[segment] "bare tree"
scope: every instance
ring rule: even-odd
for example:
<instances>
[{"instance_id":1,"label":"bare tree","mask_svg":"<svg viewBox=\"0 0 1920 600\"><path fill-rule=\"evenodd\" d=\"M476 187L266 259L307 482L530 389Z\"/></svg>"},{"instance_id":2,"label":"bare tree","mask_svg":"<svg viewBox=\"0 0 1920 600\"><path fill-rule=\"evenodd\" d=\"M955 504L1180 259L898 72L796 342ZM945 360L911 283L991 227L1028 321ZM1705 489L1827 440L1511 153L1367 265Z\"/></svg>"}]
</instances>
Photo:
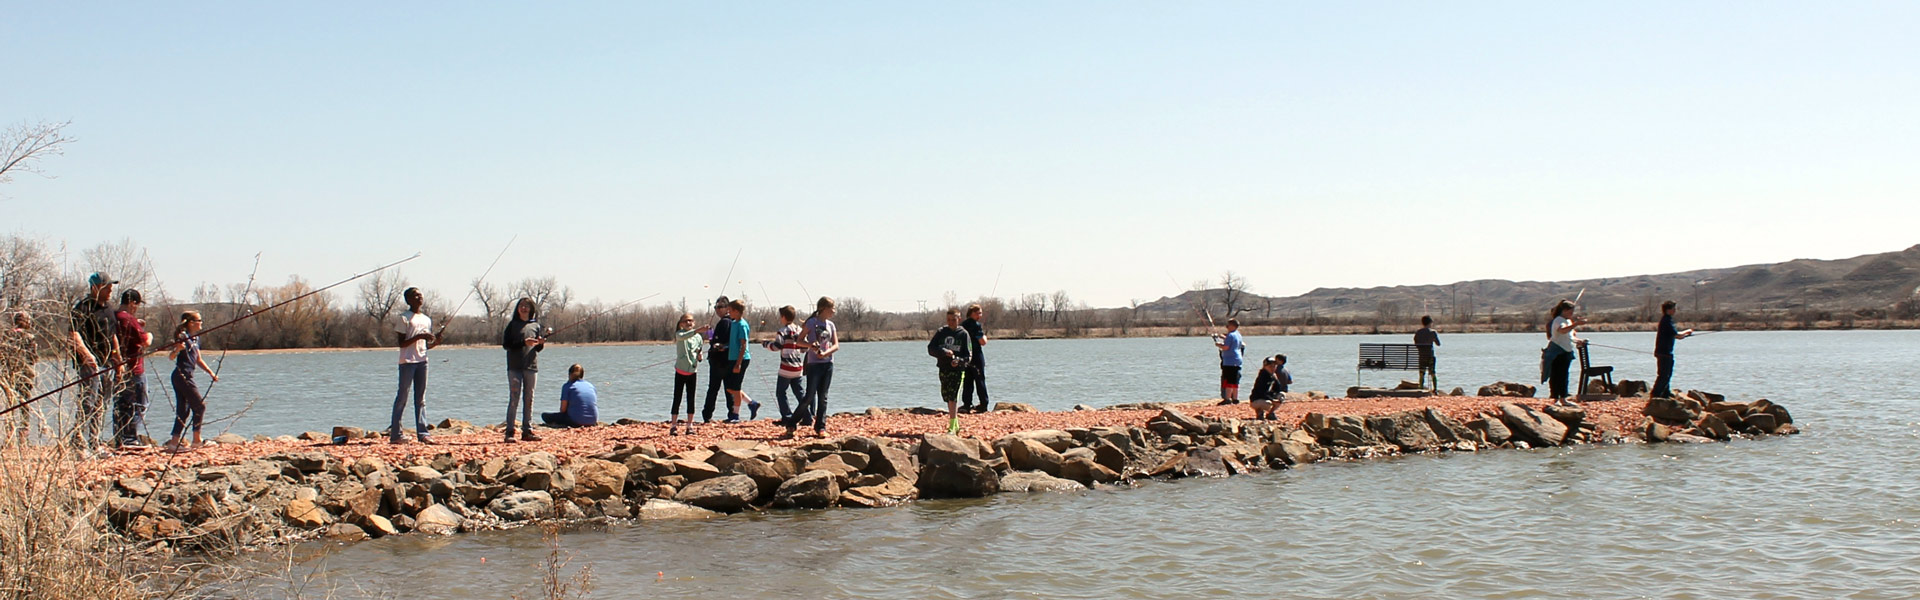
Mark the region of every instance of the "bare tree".
<instances>
[{"instance_id":1,"label":"bare tree","mask_svg":"<svg viewBox=\"0 0 1920 600\"><path fill-rule=\"evenodd\" d=\"M481 303L484 316L488 319L500 314L507 310L503 303L511 300L502 297L501 289L491 284L487 284L479 277L470 282L471 291L473 298Z\"/></svg>"},{"instance_id":2,"label":"bare tree","mask_svg":"<svg viewBox=\"0 0 1920 600\"><path fill-rule=\"evenodd\" d=\"M400 304L400 292L411 285L400 269L393 269L381 274L365 279L359 284L357 298L361 312L377 324L385 323Z\"/></svg>"},{"instance_id":3,"label":"bare tree","mask_svg":"<svg viewBox=\"0 0 1920 600\"><path fill-rule=\"evenodd\" d=\"M70 122L41 122L19 124L9 128L0 138L0 184L11 182L13 173L31 173L45 177L52 177L38 168L38 162L45 157L63 154L64 144L76 141L64 135L63 130Z\"/></svg>"},{"instance_id":4,"label":"bare tree","mask_svg":"<svg viewBox=\"0 0 1920 600\"><path fill-rule=\"evenodd\" d=\"M1220 282L1226 317L1233 318L1245 310L1242 306L1248 300L1246 291L1248 286L1246 278L1230 270L1222 275Z\"/></svg>"},{"instance_id":5,"label":"bare tree","mask_svg":"<svg viewBox=\"0 0 1920 600\"><path fill-rule=\"evenodd\" d=\"M58 287L59 267L46 243L41 240L15 235L0 236L0 306L11 307L24 306L33 299L53 296Z\"/></svg>"},{"instance_id":6,"label":"bare tree","mask_svg":"<svg viewBox=\"0 0 1920 600\"><path fill-rule=\"evenodd\" d=\"M532 299L544 312L557 313L564 311L571 300L571 288L559 286L554 276L535 278L527 278L516 282L510 286L510 303L522 297Z\"/></svg>"},{"instance_id":7,"label":"bare tree","mask_svg":"<svg viewBox=\"0 0 1920 600\"><path fill-rule=\"evenodd\" d=\"M104 242L83 251L83 264L87 272L104 272L120 282L120 289L138 289L143 290L158 285L152 262L146 250L127 237L115 242Z\"/></svg>"},{"instance_id":8,"label":"bare tree","mask_svg":"<svg viewBox=\"0 0 1920 600\"><path fill-rule=\"evenodd\" d=\"M1052 322L1058 323L1063 312L1067 310L1073 305L1069 293L1064 290L1058 290L1052 294L1051 301L1053 308Z\"/></svg>"}]
</instances>

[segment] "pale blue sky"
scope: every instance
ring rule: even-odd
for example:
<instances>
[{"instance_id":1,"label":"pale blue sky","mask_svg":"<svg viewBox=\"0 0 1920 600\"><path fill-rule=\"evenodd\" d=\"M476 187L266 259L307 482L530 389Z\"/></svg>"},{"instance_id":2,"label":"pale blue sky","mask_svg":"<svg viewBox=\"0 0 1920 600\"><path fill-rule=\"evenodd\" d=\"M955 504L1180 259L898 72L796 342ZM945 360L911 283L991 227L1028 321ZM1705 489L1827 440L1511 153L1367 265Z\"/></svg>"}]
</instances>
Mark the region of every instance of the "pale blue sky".
<instances>
[{"instance_id":1,"label":"pale blue sky","mask_svg":"<svg viewBox=\"0 0 1920 600\"><path fill-rule=\"evenodd\" d=\"M455 299L515 231L521 237L491 279L555 274L582 298L707 297L743 248L736 274L757 302L801 303L799 280L815 295L859 296L885 309L987 293L1004 265L998 295L1059 289L1103 307L1166 295L1194 279L1238 270L1263 294L1297 294L1316 287L1438 283L1471 278L1562 279L1849 256L1913 246L1920 154L1920 3L1604 3L743 3L609 4L13 2L0 12L1 122L70 118L76 143L44 165L57 179L23 176L0 190L7 228L83 246L128 236L151 249L160 275L177 296L203 281L240 282L261 251L263 281L298 273L320 283L421 250L408 276Z\"/></svg>"}]
</instances>

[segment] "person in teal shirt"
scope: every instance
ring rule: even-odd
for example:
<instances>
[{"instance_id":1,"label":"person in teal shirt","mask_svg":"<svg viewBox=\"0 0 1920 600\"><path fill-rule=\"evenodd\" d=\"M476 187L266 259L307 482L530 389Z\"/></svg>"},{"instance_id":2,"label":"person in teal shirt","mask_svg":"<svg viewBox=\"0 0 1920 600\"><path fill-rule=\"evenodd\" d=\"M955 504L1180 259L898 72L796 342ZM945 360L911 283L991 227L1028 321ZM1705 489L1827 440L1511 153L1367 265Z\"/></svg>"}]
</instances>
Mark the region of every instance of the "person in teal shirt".
<instances>
[{"instance_id":1,"label":"person in teal shirt","mask_svg":"<svg viewBox=\"0 0 1920 600\"><path fill-rule=\"evenodd\" d=\"M757 417L758 403L753 401L742 389L746 371L752 359L748 345L749 328L745 321L746 306L743 300L734 299L729 304L732 329L726 358L732 365L726 376L724 388L729 397L729 411L726 423L735 424L740 423L739 410L742 404L747 404L754 414L750 417Z\"/></svg>"}]
</instances>

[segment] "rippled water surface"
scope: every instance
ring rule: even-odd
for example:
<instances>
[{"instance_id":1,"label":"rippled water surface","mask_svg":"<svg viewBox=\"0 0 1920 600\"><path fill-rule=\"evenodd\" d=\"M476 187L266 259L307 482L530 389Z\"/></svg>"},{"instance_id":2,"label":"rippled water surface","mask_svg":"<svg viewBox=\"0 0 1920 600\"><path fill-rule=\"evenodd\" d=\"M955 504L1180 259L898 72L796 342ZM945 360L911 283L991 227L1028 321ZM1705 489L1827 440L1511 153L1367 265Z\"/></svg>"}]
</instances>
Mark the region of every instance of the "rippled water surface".
<instances>
[{"instance_id":1,"label":"rippled water surface","mask_svg":"<svg viewBox=\"0 0 1920 600\"><path fill-rule=\"evenodd\" d=\"M619 524L571 530L562 543L598 575L599 597L1120 598L1263 597L1366 598L1912 598L1920 588L1920 385L1913 373L1920 333L1912 332L1721 333L1681 342L1680 384L1748 399L1765 396L1789 406L1805 435L1725 444L1598 447L1408 457L1361 463L1332 463L1224 480L1145 482L1135 489L918 503L889 509L776 512L730 516L710 522ZM1213 367L1203 339L999 342L992 348L997 398L1052 407L1205 396ZM339 581L424 597L497 597L529 591L543 547L535 529L445 537L407 536L331 550L320 564ZM274 374L282 384L249 390L262 398L301 399L311 410L249 413L267 433L306 429L307 421L384 408L381 393L342 390L383 382L349 370L385 367L361 353L234 357L231 373ZM849 345L835 388L839 408L909 404L932 396L930 367L915 344ZM1531 334L1447 336L1440 364L1449 385L1524 379L1540 341ZM1353 344L1371 337L1254 338L1256 353L1288 352L1301 389L1342 389L1353 382ZM480 421L482 391L441 373L493 370L491 351L435 364L436 399L444 414ZM664 376L646 380L603 379L613 398L635 397L632 407L612 414L656 418ZM663 348L584 348L549 352L549 369L570 361L643 364ZM1595 357L1619 366L1629 378L1651 378L1651 357L1603 349ZM1599 334L1596 343L1645 348L1646 334ZM1390 375L1368 374L1370 383L1390 383Z\"/></svg>"}]
</instances>

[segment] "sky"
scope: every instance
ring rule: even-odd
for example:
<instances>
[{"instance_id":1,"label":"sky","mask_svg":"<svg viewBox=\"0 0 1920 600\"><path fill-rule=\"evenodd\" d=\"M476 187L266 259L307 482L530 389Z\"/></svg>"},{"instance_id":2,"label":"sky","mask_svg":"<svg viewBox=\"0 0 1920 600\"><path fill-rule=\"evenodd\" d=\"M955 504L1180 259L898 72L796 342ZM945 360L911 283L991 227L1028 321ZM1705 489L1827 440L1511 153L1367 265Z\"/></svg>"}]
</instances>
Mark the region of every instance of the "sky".
<instances>
[{"instance_id":1,"label":"sky","mask_svg":"<svg viewBox=\"0 0 1920 600\"><path fill-rule=\"evenodd\" d=\"M242 283L261 254L259 280L327 282L419 252L404 272L411 281L457 298L511 240L489 281L553 275L580 299L613 303L648 295L700 304L720 288L758 304L805 304L810 295L855 296L882 310L915 309L921 300L1061 291L1097 307L1152 300L1233 270L1262 295L1298 295L1314 288L1605 277L1892 251L1914 246L1920 167L1920 4L1907 2L1339 3L1276 2L694 3L103 3L9 2L0 21L0 125L70 120L66 151L0 188L4 230L81 248L127 237L148 250L169 293L185 298L201 282Z\"/></svg>"}]
</instances>

